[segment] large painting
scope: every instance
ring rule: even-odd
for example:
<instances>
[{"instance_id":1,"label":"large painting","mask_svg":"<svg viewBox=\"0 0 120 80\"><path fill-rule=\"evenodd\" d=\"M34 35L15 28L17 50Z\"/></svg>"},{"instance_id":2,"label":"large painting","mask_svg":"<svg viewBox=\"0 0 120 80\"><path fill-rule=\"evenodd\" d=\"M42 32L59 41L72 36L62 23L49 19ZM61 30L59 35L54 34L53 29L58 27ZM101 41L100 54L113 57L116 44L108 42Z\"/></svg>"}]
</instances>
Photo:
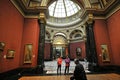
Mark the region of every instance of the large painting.
<instances>
[{"instance_id":1,"label":"large painting","mask_svg":"<svg viewBox=\"0 0 120 80\"><path fill-rule=\"evenodd\" d=\"M32 63L32 48L33 48L32 44L27 44L25 45L24 58L24 63Z\"/></svg>"},{"instance_id":2,"label":"large painting","mask_svg":"<svg viewBox=\"0 0 120 80\"><path fill-rule=\"evenodd\" d=\"M109 62L110 60L108 49L107 45L101 45L102 55L102 61L105 62Z\"/></svg>"}]
</instances>

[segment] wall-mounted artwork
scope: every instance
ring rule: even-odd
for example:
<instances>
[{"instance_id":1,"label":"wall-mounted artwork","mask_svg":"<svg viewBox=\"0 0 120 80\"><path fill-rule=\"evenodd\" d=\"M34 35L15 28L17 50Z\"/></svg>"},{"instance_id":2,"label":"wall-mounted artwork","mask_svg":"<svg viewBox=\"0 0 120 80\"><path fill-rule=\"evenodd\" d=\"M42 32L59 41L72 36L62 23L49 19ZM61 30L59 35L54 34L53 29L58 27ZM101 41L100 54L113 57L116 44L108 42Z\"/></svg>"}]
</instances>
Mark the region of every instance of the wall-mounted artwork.
<instances>
[{"instance_id":1,"label":"wall-mounted artwork","mask_svg":"<svg viewBox=\"0 0 120 80\"><path fill-rule=\"evenodd\" d=\"M0 42L0 51L3 51L5 46L5 43L4 42Z\"/></svg>"},{"instance_id":2,"label":"wall-mounted artwork","mask_svg":"<svg viewBox=\"0 0 120 80\"><path fill-rule=\"evenodd\" d=\"M81 56L82 49L78 47L77 49L76 47L76 54L77 56Z\"/></svg>"},{"instance_id":3,"label":"wall-mounted artwork","mask_svg":"<svg viewBox=\"0 0 120 80\"><path fill-rule=\"evenodd\" d=\"M76 48L76 52L77 52L81 53L81 48Z\"/></svg>"},{"instance_id":4,"label":"wall-mounted artwork","mask_svg":"<svg viewBox=\"0 0 120 80\"><path fill-rule=\"evenodd\" d=\"M8 49L6 56L7 59L13 59L15 54L15 50Z\"/></svg>"},{"instance_id":5,"label":"wall-mounted artwork","mask_svg":"<svg viewBox=\"0 0 120 80\"><path fill-rule=\"evenodd\" d=\"M110 60L108 49L107 45L101 45L102 55L102 61L105 62L109 62Z\"/></svg>"},{"instance_id":6,"label":"wall-mounted artwork","mask_svg":"<svg viewBox=\"0 0 120 80\"><path fill-rule=\"evenodd\" d=\"M25 45L24 56L24 63L32 63L32 51L33 45L31 44L27 44Z\"/></svg>"}]
</instances>

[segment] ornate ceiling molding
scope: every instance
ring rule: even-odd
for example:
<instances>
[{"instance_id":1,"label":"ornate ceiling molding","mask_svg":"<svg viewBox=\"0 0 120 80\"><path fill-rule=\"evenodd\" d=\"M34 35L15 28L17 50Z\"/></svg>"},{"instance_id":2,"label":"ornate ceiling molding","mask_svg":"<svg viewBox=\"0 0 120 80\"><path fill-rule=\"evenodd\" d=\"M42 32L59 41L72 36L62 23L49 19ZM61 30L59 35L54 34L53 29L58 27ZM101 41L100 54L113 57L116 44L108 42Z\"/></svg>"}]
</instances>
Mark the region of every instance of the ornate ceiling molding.
<instances>
[{"instance_id":1,"label":"ornate ceiling molding","mask_svg":"<svg viewBox=\"0 0 120 80\"><path fill-rule=\"evenodd\" d=\"M55 0L10 0L15 6L19 11L25 18L38 18L39 13L42 12L44 12L47 16L48 14L47 8L53 1L57 1ZM111 10L115 10L116 11L114 8L119 5L120 1L120 0L111 0L107 3L103 3L105 4L104 7L103 9L103 7L99 9L100 8L98 8L94 5L96 4L100 3L97 1L97 2L94 0L89 0L91 1L87 0L72 0L75 2L80 2L77 4L81 4L83 7L85 11L84 10L83 18L88 14L89 14L89 13L94 15L96 17L105 17L106 19L106 15L108 18L110 13L111 15ZM91 6L93 5L95 6L93 7ZM89 1L89 5L88 3Z\"/></svg>"},{"instance_id":2,"label":"ornate ceiling molding","mask_svg":"<svg viewBox=\"0 0 120 80\"><path fill-rule=\"evenodd\" d=\"M41 12L45 12L43 13L47 14L47 6L46 6L49 0L10 0L15 6L19 11L26 19L26 17L29 18L34 18L32 17L37 18L38 18L38 17L40 13Z\"/></svg>"}]
</instances>

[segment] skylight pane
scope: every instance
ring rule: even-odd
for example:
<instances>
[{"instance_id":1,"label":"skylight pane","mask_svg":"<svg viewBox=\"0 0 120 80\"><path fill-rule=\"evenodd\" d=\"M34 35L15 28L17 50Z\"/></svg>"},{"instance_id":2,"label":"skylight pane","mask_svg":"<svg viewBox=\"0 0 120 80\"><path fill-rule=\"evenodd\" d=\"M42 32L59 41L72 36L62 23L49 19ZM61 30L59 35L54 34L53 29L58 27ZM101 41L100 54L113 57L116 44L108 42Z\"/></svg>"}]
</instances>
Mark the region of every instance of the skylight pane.
<instances>
[{"instance_id":1,"label":"skylight pane","mask_svg":"<svg viewBox=\"0 0 120 80\"><path fill-rule=\"evenodd\" d=\"M76 4L70 0L63 0L65 1L61 0L58 0L54 2L49 6L49 12L50 16L57 17L64 17L71 16L78 12L80 9L80 7ZM65 2L65 3L64 4L64 2ZM54 14L54 15L53 16L53 14ZM66 14L67 14L67 15L66 16Z\"/></svg>"}]
</instances>

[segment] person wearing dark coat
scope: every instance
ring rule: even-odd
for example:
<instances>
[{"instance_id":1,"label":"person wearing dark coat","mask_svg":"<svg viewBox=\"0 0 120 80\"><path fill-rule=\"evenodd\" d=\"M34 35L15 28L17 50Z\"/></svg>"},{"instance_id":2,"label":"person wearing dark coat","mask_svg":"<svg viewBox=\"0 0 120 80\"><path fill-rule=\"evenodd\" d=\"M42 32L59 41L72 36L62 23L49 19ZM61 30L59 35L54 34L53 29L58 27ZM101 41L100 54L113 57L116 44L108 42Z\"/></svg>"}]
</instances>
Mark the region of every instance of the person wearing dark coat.
<instances>
[{"instance_id":1,"label":"person wearing dark coat","mask_svg":"<svg viewBox=\"0 0 120 80\"><path fill-rule=\"evenodd\" d=\"M81 63L80 64L78 59L75 59L74 61L76 65L75 68L73 76L70 77L70 80L87 80L86 74L83 66Z\"/></svg>"}]
</instances>

